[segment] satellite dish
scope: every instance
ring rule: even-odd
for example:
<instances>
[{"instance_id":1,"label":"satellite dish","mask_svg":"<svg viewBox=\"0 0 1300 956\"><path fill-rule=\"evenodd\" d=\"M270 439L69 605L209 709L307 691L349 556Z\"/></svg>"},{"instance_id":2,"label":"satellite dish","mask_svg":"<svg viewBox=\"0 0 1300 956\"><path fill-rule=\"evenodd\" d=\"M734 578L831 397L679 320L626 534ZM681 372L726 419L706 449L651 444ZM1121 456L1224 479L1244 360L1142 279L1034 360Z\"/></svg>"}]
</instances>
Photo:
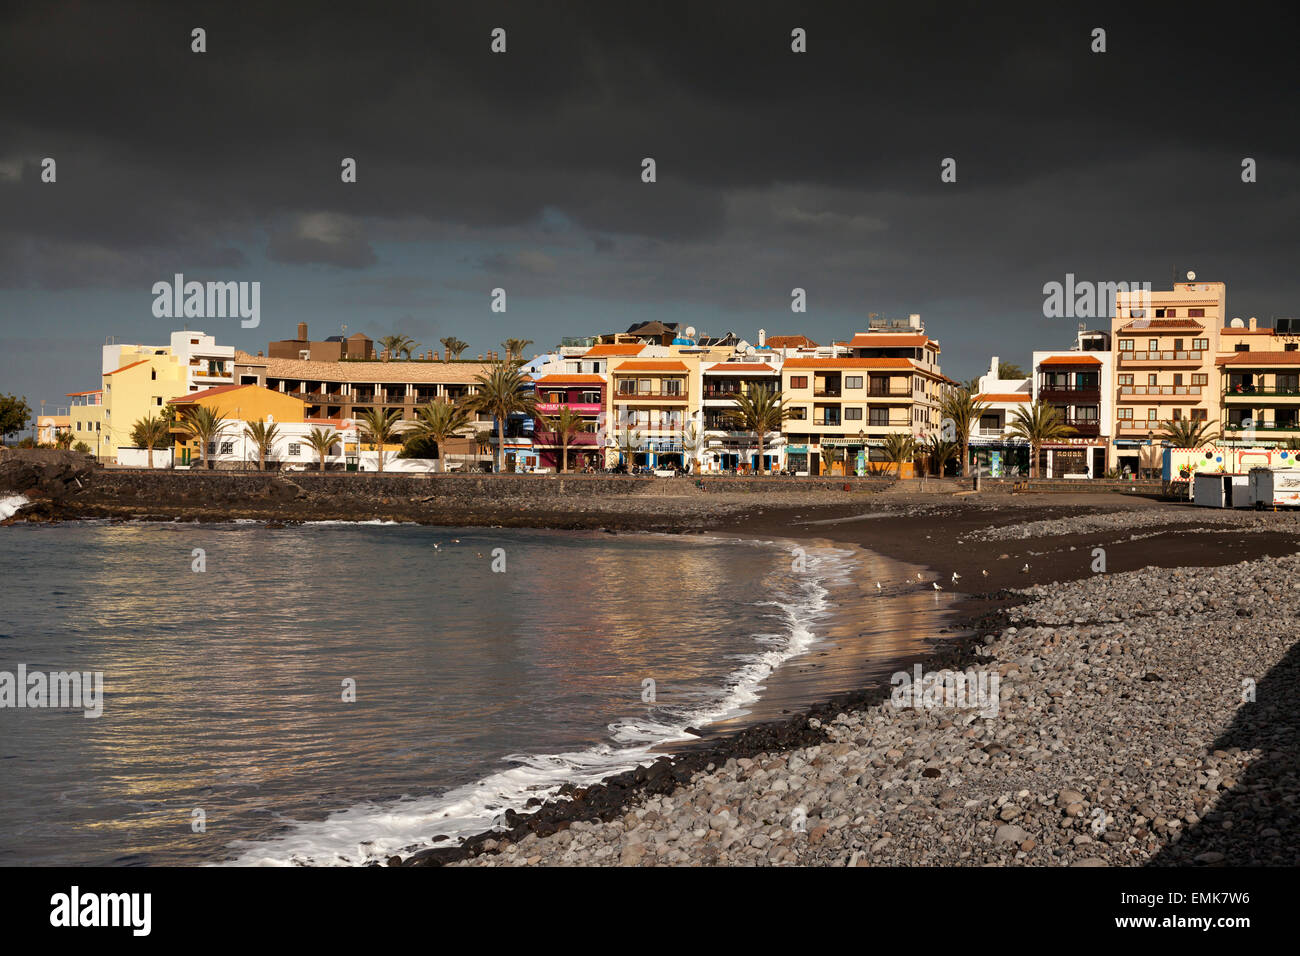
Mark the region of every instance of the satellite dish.
<instances>
[{"instance_id":1,"label":"satellite dish","mask_svg":"<svg viewBox=\"0 0 1300 956\"><path fill-rule=\"evenodd\" d=\"M690 338L695 338L696 330L694 326L687 326L685 330L685 337Z\"/></svg>"},{"instance_id":2,"label":"satellite dish","mask_svg":"<svg viewBox=\"0 0 1300 956\"><path fill-rule=\"evenodd\" d=\"M1231 320L1230 327L1237 329L1245 328L1245 324L1241 318L1238 317Z\"/></svg>"},{"instance_id":3,"label":"satellite dish","mask_svg":"<svg viewBox=\"0 0 1300 956\"><path fill-rule=\"evenodd\" d=\"M1194 271L1188 271L1186 275L1188 280L1189 281L1193 281L1196 279L1196 275Z\"/></svg>"}]
</instances>

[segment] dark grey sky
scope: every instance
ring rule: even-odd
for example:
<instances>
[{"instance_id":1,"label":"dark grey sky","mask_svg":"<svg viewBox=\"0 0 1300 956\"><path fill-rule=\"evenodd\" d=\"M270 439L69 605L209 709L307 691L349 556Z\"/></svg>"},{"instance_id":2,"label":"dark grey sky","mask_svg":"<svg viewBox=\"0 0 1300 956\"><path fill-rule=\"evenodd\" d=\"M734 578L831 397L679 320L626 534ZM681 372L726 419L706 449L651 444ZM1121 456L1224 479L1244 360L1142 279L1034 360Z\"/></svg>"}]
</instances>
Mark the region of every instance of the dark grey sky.
<instances>
[{"instance_id":1,"label":"dark grey sky","mask_svg":"<svg viewBox=\"0 0 1300 956\"><path fill-rule=\"evenodd\" d=\"M454 333L479 352L517 334L549 347L562 335L621 329L640 319L685 320L708 332L805 332L821 342L850 335L875 314L921 313L944 349L944 370L961 379L982 370L991 353L1026 364L1031 349L1066 345L1077 321L1042 317L1043 283L1064 278L1168 284L1176 270L1227 282L1231 315L1297 314L1296 225L1299 207L1293 17L1252 3L1206 19L1184 5L1154 6L943 4L605 3L330 5L51 3L8 6L0 17L0 389L49 400L98 384L98 347L106 340L163 342L174 323L152 316L152 283L172 277L261 281L261 328L244 330L232 319L196 322L223 342L255 350L306 320L320 337L340 330L410 334L427 347ZM808 290L808 314L790 313L790 288ZM489 291L507 288L509 312L489 312ZM342 157L358 159L358 183L340 183ZM192 27L206 28L208 53L190 53ZM807 29L808 53L790 52L790 30ZM506 28L508 53L490 53L490 31ZM644 156L658 161L658 183L640 182ZM957 183L940 182L942 158L957 159ZM1106 28L1108 52L1090 52L1092 28ZM1241 160L1258 161L1258 183L1241 183ZM39 181L44 156L57 160L57 183Z\"/></svg>"}]
</instances>

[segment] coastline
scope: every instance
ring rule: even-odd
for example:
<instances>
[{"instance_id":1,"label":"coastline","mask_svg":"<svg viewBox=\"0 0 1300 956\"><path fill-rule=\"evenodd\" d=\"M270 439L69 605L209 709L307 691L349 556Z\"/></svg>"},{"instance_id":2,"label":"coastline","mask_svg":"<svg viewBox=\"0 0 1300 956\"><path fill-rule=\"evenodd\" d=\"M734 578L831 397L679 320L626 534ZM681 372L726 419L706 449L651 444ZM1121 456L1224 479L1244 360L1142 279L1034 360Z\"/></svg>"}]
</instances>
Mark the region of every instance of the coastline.
<instances>
[{"instance_id":1,"label":"coastline","mask_svg":"<svg viewBox=\"0 0 1300 956\"><path fill-rule=\"evenodd\" d=\"M671 534L692 533L811 543L820 540L867 549L891 559L928 567L949 593L954 629L968 629L936 643L918 660L926 669L961 669L978 665L1000 633L1004 641L1021 606L1033 598L1023 589L1096 579L1094 549L1104 549L1107 576L1156 568L1230 566L1247 559L1267 559L1294 553L1300 543L1300 523L1295 515L1230 512L1199 514L1184 507L1113 495L1075 496L1069 502L989 494L974 501L947 496L827 495L818 492L793 503L779 495L747 495L743 501L709 501L710 507L670 511L657 499L646 512L624 500L582 512L525 513L512 507L483 510L494 519L487 527L537 526L569 530L577 524L611 532L654 530ZM889 698L888 686L877 680L833 695L779 719L725 730L635 770L613 775L592 786L566 788L562 799L532 805L527 813L506 812L506 828L480 833L455 846L436 846L389 858L389 865L439 865L515 853L526 840L530 845L571 828L577 833L622 819L632 807L663 799L696 780L716 777L719 769L762 758L840 745L835 735ZM147 505L135 517L147 520L202 520L203 508L167 515ZM982 538L981 534L1013 522L1030 528L1022 537ZM429 524L459 524L462 514L423 514L414 520ZM284 511L260 509L254 520L296 522ZM353 520L402 520L386 506ZM1062 523L1064 528L1035 529L1035 523Z\"/></svg>"}]
</instances>

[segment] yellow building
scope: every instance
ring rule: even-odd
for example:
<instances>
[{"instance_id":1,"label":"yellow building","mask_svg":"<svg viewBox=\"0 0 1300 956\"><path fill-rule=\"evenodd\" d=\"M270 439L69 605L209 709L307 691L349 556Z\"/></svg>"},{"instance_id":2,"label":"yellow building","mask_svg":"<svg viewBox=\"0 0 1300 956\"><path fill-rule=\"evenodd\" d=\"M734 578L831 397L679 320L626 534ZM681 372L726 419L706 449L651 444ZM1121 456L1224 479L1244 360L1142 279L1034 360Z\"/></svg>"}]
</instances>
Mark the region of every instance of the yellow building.
<instances>
[{"instance_id":1,"label":"yellow building","mask_svg":"<svg viewBox=\"0 0 1300 956\"><path fill-rule=\"evenodd\" d=\"M80 442L84 443L96 457L102 457L103 445L103 418L102 390L96 389L78 393L70 393L66 396L71 400L70 413L71 427L73 434L73 448Z\"/></svg>"},{"instance_id":2,"label":"yellow building","mask_svg":"<svg viewBox=\"0 0 1300 956\"><path fill-rule=\"evenodd\" d=\"M688 424L698 421L700 408L700 354L679 354L668 357L646 358L610 355L606 407L606 434L613 444L606 443L607 463L616 465L622 455L619 450L630 438L636 441L638 448L629 464L656 467L685 467L687 454L682 445L683 430Z\"/></svg>"},{"instance_id":3,"label":"yellow building","mask_svg":"<svg viewBox=\"0 0 1300 956\"><path fill-rule=\"evenodd\" d=\"M173 395L178 394L185 389L186 372L168 351L143 353L123 347L128 363L102 374L102 436L98 454L102 460L116 460L119 448L135 447L131 434L136 422L148 416L163 417L167 403Z\"/></svg>"},{"instance_id":4,"label":"yellow building","mask_svg":"<svg viewBox=\"0 0 1300 956\"><path fill-rule=\"evenodd\" d=\"M299 398L257 385L226 385L197 392L182 394L168 401L181 416L198 407L207 408L219 418L241 422L302 423L305 418L306 403ZM201 450L197 442L177 426L172 428L174 439L173 460L181 466L202 460ZM228 456L234 452L235 445L243 440L242 429L237 431L232 429L210 444L208 452L210 458L215 455Z\"/></svg>"},{"instance_id":5,"label":"yellow building","mask_svg":"<svg viewBox=\"0 0 1300 956\"><path fill-rule=\"evenodd\" d=\"M61 433L71 431L71 416L39 415L36 421L36 440L37 444L53 445Z\"/></svg>"},{"instance_id":6,"label":"yellow building","mask_svg":"<svg viewBox=\"0 0 1300 956\"><path fill-rule=\"evenodd\" d=\"M1166 291L1134 291L1117 293L1112 328L1116 396L1112 467L1147 468L1142 449L1150 441L1158 441L1165 422L1187 419L1208 423L1218 413L1218 375L1216 367L1220 333L1225 317L1226 285L1221 282L1203 282L1190 279Z\"/></svg>"},{"instance_id":7,"label":"yellow building","mask_svg":"<svg viewBox=\"0 0 1300 956\"><path fill-rule=\"evenodd\" d=\"M1300 438L1300 327L1293 330L1289 321L1280 319L1278 328L1259 328L1253 317L1248 325L1238 318L1221 330L1218 357L1218 428L1225 440L1263 446L1284 445L1288 440Z\"/></svg>"}]
</instances>

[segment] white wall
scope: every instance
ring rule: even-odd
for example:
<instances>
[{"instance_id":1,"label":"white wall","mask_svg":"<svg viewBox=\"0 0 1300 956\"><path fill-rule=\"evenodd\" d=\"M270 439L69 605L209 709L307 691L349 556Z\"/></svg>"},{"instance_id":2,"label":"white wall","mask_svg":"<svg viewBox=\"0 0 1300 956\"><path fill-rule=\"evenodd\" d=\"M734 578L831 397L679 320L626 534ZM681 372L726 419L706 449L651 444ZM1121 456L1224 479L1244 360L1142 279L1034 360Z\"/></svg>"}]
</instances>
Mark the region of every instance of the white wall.
<instances>
[{"instance_id":1,"label":"white wall","mask_svg":"<svg viewBox=\"0 0 1300 956\"><path fill-rule=\"evenodd\" d=\"M125 467L148 468L148 449L120 447L117 450L117 464ZM167 468L171 466L173 452L171 448L165 449L154 449L153 454L153 468Z\"/></svg>"}]
</instances>

